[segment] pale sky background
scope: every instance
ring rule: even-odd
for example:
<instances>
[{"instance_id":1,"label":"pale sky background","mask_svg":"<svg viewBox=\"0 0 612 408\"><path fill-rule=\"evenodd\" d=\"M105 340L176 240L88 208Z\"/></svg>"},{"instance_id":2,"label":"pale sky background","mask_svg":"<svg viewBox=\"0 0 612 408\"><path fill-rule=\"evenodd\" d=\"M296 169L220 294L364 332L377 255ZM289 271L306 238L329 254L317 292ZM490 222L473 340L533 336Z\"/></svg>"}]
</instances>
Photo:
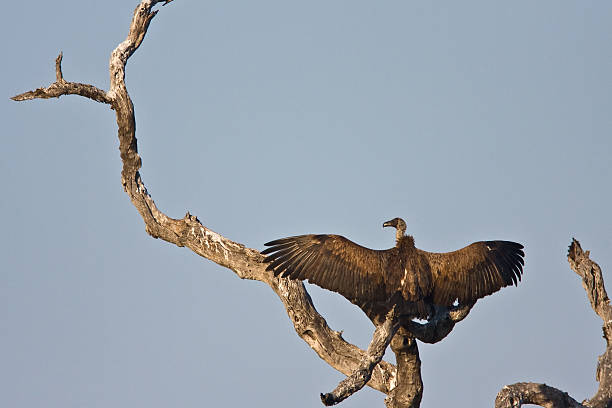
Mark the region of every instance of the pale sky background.
<instances>
[{"instance_id":1,"label":"pale sky background","mask_svg":"<svg viewBox=\"0 0 612 408\"><path fill-rule=\"evenodd\" d=\"M577 276L568 267L565 253L573 235L600 265L612 291L612 51L612 1L437 1L174 1L155 17L143 45L127 64L127 85L135 105L143 179L160 209L177 218L189 210L207 226L229 238L260 250L268 240L303 233L339 233L365 246L384 249L394 244L394 232L380 228L385 219L403 216L420 249L448 252L480 239L516 240L527 247L524 282L479 301L468 318L438 345L420 345L424 384L423 407L491 407L501 386L519 381L547 382L581 400L594 394L596 358L604 349L599 318L592 312ZM58 0L3 3L0 28L3 56L2 104L3 142L0 157L0 209L4 215L0 275L0 407L319 407L319 393L331 391L344 376L327 365L296 335L280 301L264 283L239 280L233 273L187 251L149 237L122 187L114 113L107 106L74 96L54 100L14 103L8 97L53 82L55 56L63 49L65 78L108 88L108 56L126 34L137 0L80 1ZM315 304L334 330L344 330L345 338L365 348L374 329L363 313L341 296L308 285ZM340 405L346 407L382 407L384 395L367 387Z\"/></svg>"}]
</instances>

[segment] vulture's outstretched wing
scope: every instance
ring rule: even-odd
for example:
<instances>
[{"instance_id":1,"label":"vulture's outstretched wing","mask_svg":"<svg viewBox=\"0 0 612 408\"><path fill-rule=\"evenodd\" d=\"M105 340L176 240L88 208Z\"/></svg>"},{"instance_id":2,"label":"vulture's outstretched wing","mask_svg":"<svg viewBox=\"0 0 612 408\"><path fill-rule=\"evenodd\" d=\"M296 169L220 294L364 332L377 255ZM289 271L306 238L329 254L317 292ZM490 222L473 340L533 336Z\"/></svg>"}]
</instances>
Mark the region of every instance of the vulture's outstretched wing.
<instances>
[{"instance_id":1,"label":"vulture's outstretched wing","mask_svg":"<svg viewBox=\"0 0 612 408\"><path fill-rule=\"evenodd\" d=\"M326 289L340 293L345 297L355 303L361 303L367 301L385 300L392 295L386 291L386 280L388 261L394 248L382 251L365 248L339 235L302 235L280 239L266 243L267 249L261 252L267 255L265 262L271 262L266 269L273 271L275 276L286 277L308 281Z\"/></svg>"},{"instance_id":2,"label":"vulture's outstretched wing","mask_svg":"<svg viewBox=\"0 0 612 408\"><path fill-rule=\"evenodd\" d=\"M436 304L450 306L457 298L460 304L470 303L495 292L501 288L513 284L517 285L521 278L524 262L523 245L508 241L480 241L456 251L447 253L433 253L417 250L428 259L433 279L433 300Z\"/></svg>"}]
</instances>

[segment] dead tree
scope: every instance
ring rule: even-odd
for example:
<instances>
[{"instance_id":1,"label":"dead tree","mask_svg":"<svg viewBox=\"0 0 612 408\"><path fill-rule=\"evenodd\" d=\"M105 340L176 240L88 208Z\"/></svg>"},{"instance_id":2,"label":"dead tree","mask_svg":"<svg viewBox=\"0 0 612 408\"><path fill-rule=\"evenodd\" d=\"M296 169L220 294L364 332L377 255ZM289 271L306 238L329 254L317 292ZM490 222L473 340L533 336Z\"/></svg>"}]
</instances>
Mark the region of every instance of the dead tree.
<instances>
[{"instance_id":1,"label":"dead tree","mask_svg":"<svg viewBox=\"0 0 612 408\"><path fill-rule=\"evenodd\" d=\"M456 324L467 316L474 304L451 308L437 308L427 323L398 320L392 309L384 323L376 327L372 341L367 350L363 350L345 341L340 332L332 330L316 310L302 282L275 277L265 270L264 257L258 251L226 238L201 224L197 217L188 213L181 219L171 218L158 209L148 192L140 175L141 160L137 150L134 109L125 84L125 67L128 60L144 40L149 24L157 13L153 8L159 3L166 4L173 0L142 0L135 10L127 38L115 48L110 57L110 88L108 92L91 85L66 81L61 70L62 53L57 57L55 67L56 81L46 88L40 88L12 97L14 101L54 98L64 95L79 95L109 105L115 111L118 130L120 156L122 161L121 182L132 203L144 220L146 232L150 235L181 247L187 247L199 255L233 271L242 279L257 280L268 284L282 301L298 335L327 363L347 376L332 392L320 396L325 405L336 404L367 385L387 395L385 402L388 407L419 407L422 395L421 365L416 339L430 344L440 341L450 333ZM498 397L497 407L517 406L517 402L541 401L528 397L534 394L527 385L516 384L505 388ZM611 355L609 349L601 359L598 372L601 385L596 401L610 401ZM381 359L388 344L396 355L396 366ZM598 306L602 311L609 306L604 292L594 295ZM610 333L612 312L607 311L604 328L606 336ZM603 282L600 275L593 282L600 282L603 292ZM585 406L604 407L603 403ZM576 405L547 405L543 406L580 406ZM576 260L577 265L583 262Z\"/></svg>"},{"instance_id":2,"label":"dead tree","mask_svg":"<svg viewBox=\"0 0 612 408\"><path fill-rule=\"evenodd\" d=\"M573 239L568 252L568 261L572 270L581 277L582 283L594 311L603 320L603 337L606 341L606 348L603 354L599 357L596 372L596 379L599 383L599 388L596 394L590 399L579 403L565 392L545 384L533 383L517 383L506 386L498 393L495 404L495 408L516 408L528 403L549 408L571 408L575 407L612 408L612 309L605 288L601 269L589 256L589 251L583 251L578 241Z\"/></svg>"}]
</instances>

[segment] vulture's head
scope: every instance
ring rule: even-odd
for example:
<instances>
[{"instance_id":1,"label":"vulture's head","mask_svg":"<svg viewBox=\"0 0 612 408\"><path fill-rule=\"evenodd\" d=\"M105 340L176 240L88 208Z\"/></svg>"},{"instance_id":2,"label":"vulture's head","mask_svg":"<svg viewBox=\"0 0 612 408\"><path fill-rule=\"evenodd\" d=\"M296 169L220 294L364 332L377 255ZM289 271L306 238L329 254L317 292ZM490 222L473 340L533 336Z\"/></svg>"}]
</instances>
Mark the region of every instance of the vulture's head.
<instances>
[{"instance_id":1,"label":"vulture's head","mask_svg":"<svg viewBox=\"0 0 612 408\"><path fill-rule=\"evenodd\" d=\"M391 220L390 220L383 223L383 227L393 227L397 229L396 236L397 240L398 239L404 236L406 229L406 224L404 220L398 217L395 218Z\"/></svg>"}]
</instances>

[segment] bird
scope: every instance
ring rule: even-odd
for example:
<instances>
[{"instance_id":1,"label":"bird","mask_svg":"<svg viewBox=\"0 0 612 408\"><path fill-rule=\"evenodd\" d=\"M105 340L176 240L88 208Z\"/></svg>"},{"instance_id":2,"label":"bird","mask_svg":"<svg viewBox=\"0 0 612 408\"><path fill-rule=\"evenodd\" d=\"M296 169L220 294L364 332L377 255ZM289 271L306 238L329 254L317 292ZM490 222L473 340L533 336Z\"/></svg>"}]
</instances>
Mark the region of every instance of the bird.
<instances>
[{"instance_id":1,"label":"bird","mask_svg":"<svg viewBox=\"0 0 612 408\"><path fill-rule=\"evenodd\" d=\"M383 227L393 227L397 230L395 246L385 250L374 250L359 245L340 235L324 234L312 234L287 237L265 243L266 248L261 252L266 256L262 262L268 263L266 269L278 277L307 281L328 290L338 293L361 308L374 324L381 324L393 306L400 316L421 319L430 318L435 305L448 308L459 305L472 305L479 299L498 291L505 286L518 285L523 273L524 259L523 245L509 241L478 241L454 252L440 253L429 252L416 248L414 238L406 233L406 222L399 217L383 223Z\"/></svg>"}]
</instances>

